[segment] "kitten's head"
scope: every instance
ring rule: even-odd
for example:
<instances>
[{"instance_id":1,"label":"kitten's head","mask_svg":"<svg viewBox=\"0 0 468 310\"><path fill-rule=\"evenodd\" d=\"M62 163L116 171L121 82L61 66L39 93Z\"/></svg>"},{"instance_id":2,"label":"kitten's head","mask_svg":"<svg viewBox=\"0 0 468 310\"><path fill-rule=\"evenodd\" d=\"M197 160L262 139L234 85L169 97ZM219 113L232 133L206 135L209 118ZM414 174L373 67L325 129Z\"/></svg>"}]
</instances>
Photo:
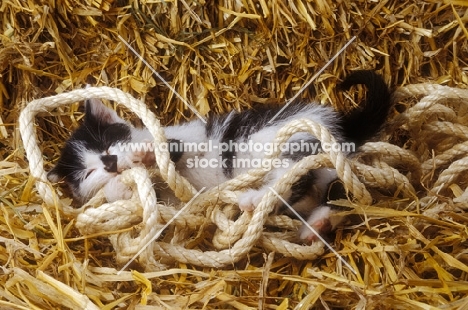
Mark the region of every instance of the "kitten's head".
<instances>
[{"instance_id":1,"label":"kitten's head","mask_svg":"<svg viewBox=\"0 0 468 310\"><path fill-rule=\"evenodd\" d=\"M79 128L75 131L67 142L56 165L48 174L48 179L53 182L64 180L77 200L81 203L89 199L110 180L126 169L142 164L142 158L127 150L123 150L121 145L130 142L136 142L137 138L149 137L141 130L136 129L119 117L116 112L108 108L98 99L86 100L84 121Z\"/></svg>"}]
</instances>

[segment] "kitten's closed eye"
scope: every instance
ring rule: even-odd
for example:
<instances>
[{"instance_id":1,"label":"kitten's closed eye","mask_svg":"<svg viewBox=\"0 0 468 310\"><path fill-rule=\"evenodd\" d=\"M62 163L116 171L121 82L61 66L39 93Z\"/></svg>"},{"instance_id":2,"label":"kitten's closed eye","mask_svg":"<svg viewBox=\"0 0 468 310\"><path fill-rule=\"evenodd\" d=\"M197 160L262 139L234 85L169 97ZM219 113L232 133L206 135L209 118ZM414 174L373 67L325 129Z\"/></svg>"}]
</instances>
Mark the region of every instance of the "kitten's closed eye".
<instances>
[{"instance_id":1,"label":"kitten's closed eye","mask_svg":"<svg viewBox=\"0 0 468 310\"><path fill-rule=\"evenodd\" d=\"M86 180L94 171L95 173L95 169L91 169L86 173L85 178Z\"/></svg>"}]
</instances>

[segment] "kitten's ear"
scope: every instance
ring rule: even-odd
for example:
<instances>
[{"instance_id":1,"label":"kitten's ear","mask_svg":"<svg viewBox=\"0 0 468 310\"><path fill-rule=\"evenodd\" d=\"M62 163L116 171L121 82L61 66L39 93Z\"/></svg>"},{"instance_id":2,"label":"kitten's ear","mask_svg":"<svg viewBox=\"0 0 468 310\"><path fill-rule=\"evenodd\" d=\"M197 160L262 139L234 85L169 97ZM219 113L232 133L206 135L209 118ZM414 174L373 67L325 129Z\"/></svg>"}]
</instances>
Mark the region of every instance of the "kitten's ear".
<instances>
[{"instance_id":1,"label":"kitten's ear","mask_svg":"<svg viewBox=\"0 0 468 310\"><path fill-rule=\"evenodd\" d=\"M89 99L85 101L85 122L95 122L101 124L127 123L119 117L115 111L107 107L103 104L101 100L97 99Z\"/></svg>"}]
</instances>

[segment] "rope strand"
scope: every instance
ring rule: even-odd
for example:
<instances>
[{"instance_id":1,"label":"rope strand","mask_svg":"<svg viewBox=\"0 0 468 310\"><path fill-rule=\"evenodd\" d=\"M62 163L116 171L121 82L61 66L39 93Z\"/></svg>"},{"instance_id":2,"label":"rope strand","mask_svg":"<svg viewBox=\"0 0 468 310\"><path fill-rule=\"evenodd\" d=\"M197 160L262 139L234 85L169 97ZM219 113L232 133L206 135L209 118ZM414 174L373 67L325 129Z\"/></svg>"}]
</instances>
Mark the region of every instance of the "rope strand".
<instances>
[{"instance_id":1,"label":"rope strand","mask_svg":"<svg viewBox=\"0 0 468 310\"><path fill-rule=\"evenodd\" d=\"M305 246L294 243L294 238L284 238L265 230L265 224L293 232L298 228L298 222L283 216L270 215L278 198L268 191L254 211L239 214L235 191L250 189L255 184L259 184L267 172L262 169L250 171L203 193L194 199L189 208L174 219L178 209L174 206L161 205L157 202L151 180L145 169L135 168L122 172L122 178L135 192L129 201L105 202L101 191L80 209L71 211L69 207L60 201L59 196L47 179L33 121L38 113L92 98L108 99L123 105L135 113L152 134L156 143L165 142L164 131L154 114L149 111L144 103L117 89L106 87L91 87L36 100L29 103L21 113L19 121L19 128L29 164L31 175L35 178L37 191L47 207L57 207L71 214L77 213L76 226L84 236L107 231L116 253L116 259L121 264L127 263L138 251L142 251L138 261L149 270L165 268L175 262L211 267L220 267L234 263L245 257L253 247L262 244L265 249L300 259L314 259L324 252L323 244L318 242ZM305 158L294 165L273 188L281 195L289 190L291 185L309 170L324 167L335 168L346 189L358 204L367 205L373 203L368 187L399 192L405 197L417 197L414 187L419 187L421 180L428 180L429 194L420 202L430 208L434 197L442 192L467 169L468 137L463 121L468 116L458 115L457 110L468 111L468 91L431 84L417 84L398 89L394 95L394 100L401 101L418 98L419 102L388 122L385 132L391 134L398 130L405 130L408 136L405 149L386 142L371 142L361 147L359 154L351 159L341 152L334 151ZM197 192L186 179L179 175L170 159L168 151L155 147L155 157L161 176L181 202L188 202ZM333 144L335 140L328 130L319 124L307 119L299 119L288 124L278 132L275 143L286 142L296 132L308 132L315 136L323 143ZM211 238L212 249L203 251L188 245L198 238L210 238L202 232L209 224L217 227ZM172 223L167 229L166 235L143 250L142 246L161 228L173 219ZM279 151L267 157L274 158L280 156ZM441 143L432 143L431 137L439 139ZM133 231L117 232L132 227Z\"/></svg>"}]
</instances>

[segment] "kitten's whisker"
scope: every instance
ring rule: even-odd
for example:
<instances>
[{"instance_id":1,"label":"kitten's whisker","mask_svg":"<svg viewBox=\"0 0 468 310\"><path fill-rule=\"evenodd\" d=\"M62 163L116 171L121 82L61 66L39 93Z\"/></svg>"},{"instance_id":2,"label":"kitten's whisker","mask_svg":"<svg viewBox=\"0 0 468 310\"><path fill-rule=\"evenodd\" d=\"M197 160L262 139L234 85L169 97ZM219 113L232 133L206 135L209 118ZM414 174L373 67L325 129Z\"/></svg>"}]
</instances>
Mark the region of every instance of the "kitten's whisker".
<instances>
[{"instance_id":1,"label":"kitten's whisker","mask_svg":"<svg viewBox=\"0 0 468 310\"><path fill-rule=\"evenodd\" d=\"M118 34L119 39L145 64L166 86L199 118L202 122L206 124L207 122L205 118L198 112L194 106L193 106L178 93L160 74L141 56L123 37Z\"/></svg>"},{"instance_id":2,"label":"kitten's whisker","mask_svg":"<svg viewBox=\"0 0 468 310\"><path fill-rule=\"evenodd\" d=\"M307 221L303 219L295 209L287 202L271 187L268 188L282 201L299 220L309 229L314 233L321 242L325 244L326 247L345 265L355 274L357 274L357 272L335 249L316 231Z\"/></svg>"},{"instance_id":3,"label":"kitten's whisker","mask_svg":"<svg viewBox=\"0 0 468 310\"><path fill-rule=\"evenodd\" d=\"M356 39L356 36L353 36L332 58L300 89L291 99L289 99L279 112L272 117L268 122L270 125L278 116L278 115L282 113L299 95L317 78L334 60Z\"/></svg>"},{"instance_id":4,"label":"kitten's whisker","mask_svg":"<svg viewBox=\"0 0 468 310\"><path fill-rule=\"evenodd\" d=\"M121 269L121 270L117 272L117 275L121 275L119 274L126 269L138 256L148 247L150 243L154 242L162 233L181 213L185 211L196 198L204 191L206 187L204 187L198 191L186 204L186 205L175 214L155 235L137 252Z\"/></svg>"}]
</instances>

